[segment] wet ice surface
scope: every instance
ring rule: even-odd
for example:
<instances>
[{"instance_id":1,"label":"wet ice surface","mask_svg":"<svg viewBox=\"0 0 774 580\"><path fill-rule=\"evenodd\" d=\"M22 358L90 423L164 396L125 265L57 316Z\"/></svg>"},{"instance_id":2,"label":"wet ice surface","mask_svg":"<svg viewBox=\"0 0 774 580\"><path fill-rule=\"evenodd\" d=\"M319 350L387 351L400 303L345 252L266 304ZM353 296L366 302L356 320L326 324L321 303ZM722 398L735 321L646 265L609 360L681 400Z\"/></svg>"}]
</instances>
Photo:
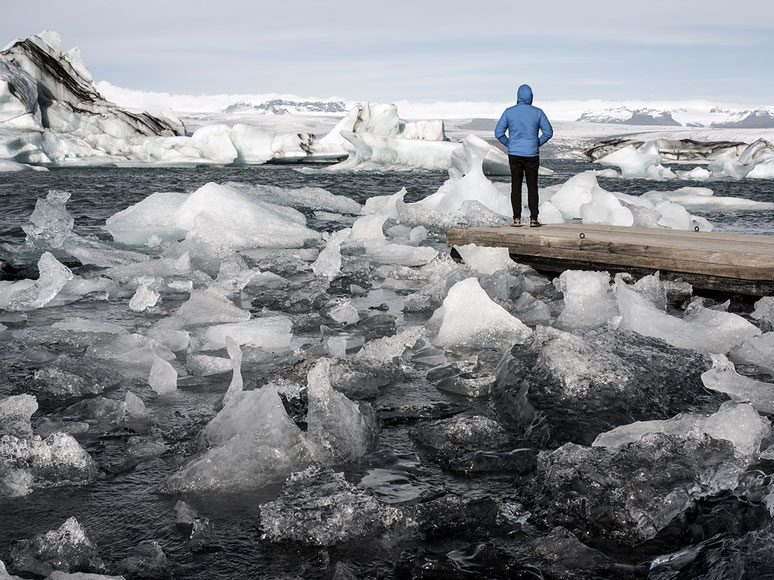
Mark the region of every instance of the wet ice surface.
<instances>
[{"instance_id":1,"label":"wet ice surface","mask_svg":"<svg viewBox=\"0 0 774 580\"><path fill-rule=\"evenodd\" d=\"M1 257L23 270L7 276L0 313L0 559L12 574L44 577L53 569L153 578L564 577L699 577L744 569L750 574L769 572L774 461L768 416L774 411L770 301L742 313L651 278L632 284L595 273L569 273L555 282L484 248L459 248L464 264L449 258L442 229L470 216L494 223L499 218L466 201L453 219L411 204L437 191L448 177L439 173L343 173L265 166L239 169L71 169L9 176L0 185L5 216L0 231ZM774 234L772 212L718 209L711 205L690 211L711 220L716 230ZM142 233L131 245L117 245L102 227L110 216L159 192L169 197L153 215L166 220L142 230L137 211L116 234ZM208 210L212 200L241 210L240 218L275 220L274 239L238 253L251 233L249 220L220 240L229 217ZM717 196L770 201L772 182L707 182ZM598 177L602 188L636 196L669 184ZM594 165L547 160L555 175L541 177L541 185L557 185ZM184 207L185 195L215 182ZM27 279L37 267L43 282Z\"/></svg>"}]
</instances>

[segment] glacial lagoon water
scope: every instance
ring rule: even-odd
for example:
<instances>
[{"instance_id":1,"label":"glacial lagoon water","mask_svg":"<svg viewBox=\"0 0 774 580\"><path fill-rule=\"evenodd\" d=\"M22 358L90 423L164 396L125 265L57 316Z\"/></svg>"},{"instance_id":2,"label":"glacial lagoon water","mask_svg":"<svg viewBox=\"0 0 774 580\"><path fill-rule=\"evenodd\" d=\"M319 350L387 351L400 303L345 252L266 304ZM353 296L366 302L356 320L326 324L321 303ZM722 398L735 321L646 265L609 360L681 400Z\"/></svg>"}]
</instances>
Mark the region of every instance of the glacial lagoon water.
<instances>
[{"instance_id":1,"label":"glacial lagoon water","mask_svg":"<svg viewBox=\"0 0 774 580\"><path fill-rule=\"evenodd\" d=\"M281 481L243 493L162 494L167 480L196 455L199 433L218 411L231 381L231 372L204 376L186 370L184 355L173 361L180 377L177 392L160 397L148 387L147 376L86 356L87 342L47 332L56 323L71 316L112 323L139 333L184 302L186 295L165 296L160 311L138 314L127 309L128 297L106 300L88 296L73 303L23 312L0 312L0 398L47 388L36 372L65 356L73 376L107 385L101 396L121 402L129 389L142 400L149 414L140 426L118 426L76 404L83 398L40 398L33 423L39 430L45 423L89 425L74 436L97 464L97 479L85 485L43 488L21 497L0 497L0 558L13 573L13 554L19 542L58 528L73 515L96 545L106 572L141 578L634 578L723 577L722 572L774 572L774 560L765 553L774 536L766 503L774 462L762 458L743 466L727 443L650 439L635 450L590 457L584 447L601 431L638 420L666 419L681 412L715 413L727 397L703 388L698 375L712 367L708 357L628 333L599 330L574 333L609 361L629 361L617 380L635 382L641 396L622 392L617 407L603 396L583 413L541 409L554 430L547 435L536 422L527 430L519 423L518 388L509 381L507 371L528 373L534 389L545 394L564 374L541 361L540 344L509 349L437 349L426 343L412 345L397 363L384 366L375 394L364 397L378 416L379 433L363 459L333 468L345 478L343 484L329 473L311 474L283 495ZM389 195L406 186L408 203L434 193L448 177L441 173L339 173L308 167L262 166L238 168L69 168L0 176L0 257L19 267L35 264L43 249L25 246L22 225L50 190L67 191L75 235L111 243L105 219L157 191L189 193L209 182L276 186L282 188L319 187L362 204L371 197ZM321 356L326 336L338 330L328 317L314 317L322 300L346 297L368 323L349 328L367 342L427 322L432 311L403 311L403 302L419 284L384 286L384 275L361 263L324 294L303 291L309 272L280 297L259 293L241 297L240 306L255 313L270 309L294 317L294 356L250 360L242 369L247 390L288 373L297 380L305 357ZM774 183L767 181L658 182L599 178L602 188L635 195L689 185L712 188L714 195L774 202ZM774 235L774 211L744 211L712 207L690 211L709 220L718 231ZM561 296L547 279L532 275L517 282L549 306L550 321L561 311ZM594 165L568 160L545 160L555 175L541 177L541 186L558 184ZM336 218L299 206L314 231L332 231L350 226L355 216ZM129 560L140 543L157 541L167 560L154 568L150 558ZM293 264L270 257L257 258L259 268L294 279ZM628 482L626 490L641 508L631 510L619 484L630 469L641 469L641 484ZM652 502L680 505L681 496L693 493L690 507L654 516ZM285 398L290 417L305 429L304 400ZM535 465L535 456L567 442L578 445ZM179 499L199 515L192 527L176 514ZM633 513L664 524L652 533L639 521L623 521ZM567 349L571 338L546 334L542 344ZM573 482L568 465L582 472L585 464L597 471ZM446 252L442 237L432 234L425 243ZM360 367L352 372L363 385L374 378ZM715 481L696 494L691 486L708 478ZM280 497L286 500L261 514L261 506ZM350 525L352 537L328 528ZM718 482L730 468L735 483ZM94 270L71 264L77 276ZM323 508L327 496L345 502ZM751 367L743 369L753 378L766 379ZM476 398L478 385L495 385ZM141 445L158 451L135 453ZM556 486L539 486L556 477ZM364 289L351 294L351 283Z\"/></svg>"}]
</instances>

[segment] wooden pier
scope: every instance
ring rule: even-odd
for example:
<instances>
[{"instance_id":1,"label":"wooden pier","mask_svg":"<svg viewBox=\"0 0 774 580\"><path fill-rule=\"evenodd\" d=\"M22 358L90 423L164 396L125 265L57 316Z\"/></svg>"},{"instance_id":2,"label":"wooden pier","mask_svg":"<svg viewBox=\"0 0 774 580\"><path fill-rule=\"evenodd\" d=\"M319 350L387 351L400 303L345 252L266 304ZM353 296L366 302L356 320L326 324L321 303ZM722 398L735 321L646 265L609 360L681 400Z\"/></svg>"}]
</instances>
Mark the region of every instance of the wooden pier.
<instances>
[{"instance_id":1,"label":"wooden pier","mask_svg":"<svg viewBox=\"0 0 774 580\"><path fill-rule=\"evenodd\" d=\"M558 272L569 269L604 270L612 272L628 272L639 276L659 271L664 279L681 279L700 289L755 296L774 295L774 236L770 236L568 223L535 227L491 227L455 228L447 230L447 246L459 246L471 243L488 247L506 247L514 260L530 265L541 271Z\"/></svg>"}]
</instances>

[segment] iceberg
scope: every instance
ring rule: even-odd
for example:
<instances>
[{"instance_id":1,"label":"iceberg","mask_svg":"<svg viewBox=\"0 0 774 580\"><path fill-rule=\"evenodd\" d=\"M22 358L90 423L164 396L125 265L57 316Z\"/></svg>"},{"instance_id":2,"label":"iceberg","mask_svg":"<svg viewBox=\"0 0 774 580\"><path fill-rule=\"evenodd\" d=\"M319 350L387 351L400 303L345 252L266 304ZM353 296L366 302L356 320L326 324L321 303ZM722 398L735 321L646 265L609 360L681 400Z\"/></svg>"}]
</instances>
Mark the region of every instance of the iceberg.
<instances>
[{"instance_id":1,"label":"iceberg","mask_svg":"<svg viewBox=\"0 0 774 580\"><path fill-rule=\"evenodd\" d=\"M194 239L220 251L229 251L260 247L283 248L294 248L303 246L306 241L318 239L319 235L306 227L306 219L301 213L294 209L265 202L232 188L209 182L190 195L178 194L154 194L137 204L115 214L106 220L106 228L116 241L127 244L146 244L153 235L166 240Z\"/></svg>"},{"instance_id":2,"label":"iceberg","mask_svg":"<svg viewBox=\"0 0 774 580\"><path fill-rule=\"evenodd\" d=\"M13 41L0 52L0 157L24 163L66 164L74 160L78 163L96 162L106 164L117 158L127 158L119 143L123 140L141 141L152 136L182 136L185 132L182 123L171 115L158 117L145 113L132 113L105 100L94 87L90 73L84 64L79 49L61 52L61 39L56 32L47 31L36 35Z\"/></svg>"},{"instance_id":3,"label":"iceberg","mask_svg":"<svg viewBox=\"0 0 774 580\"><path fill-rule=\"evenodd\" d=\"M449 169L450 179L441 186L438 191L416 204L423 208L445 214L454 214L458 212L466 201L477 201L492 211L504 216L510 216L512 212L510 201L510 197L500 192L490 180L485 177L483 167L487 153L492 146L488 144L480 138L470 134L463 140L462 144L453 156Z\"/></svg>"}]
</instances>

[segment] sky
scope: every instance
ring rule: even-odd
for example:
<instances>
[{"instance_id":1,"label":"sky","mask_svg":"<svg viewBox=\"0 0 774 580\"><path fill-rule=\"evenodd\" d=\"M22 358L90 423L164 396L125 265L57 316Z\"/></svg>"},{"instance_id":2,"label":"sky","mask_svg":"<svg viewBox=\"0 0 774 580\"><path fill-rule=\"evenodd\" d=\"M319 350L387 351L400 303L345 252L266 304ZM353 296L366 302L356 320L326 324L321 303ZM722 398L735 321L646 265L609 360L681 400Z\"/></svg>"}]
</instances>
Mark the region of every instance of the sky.
<instances>
[{"instance_id":1,"label":"sky","mask_svg":"<svg viewBox=\"0 0 774 580\"><path fill-rule=\"evenodd\" d=\"M774 3L769 0L653 0L632 2L625 0L568 1L474 0L309 1L303 0L133 0L129 2L98 0L6 2L0 22L0 45L48 29L61 33L64 49L78 46L95 80L127 88L176 94L277 93L380 102L486 101L503 103L513 99L520 83L532 85L537 105L541 99L667 100L698 99L765 106L774 104Z\"/></svg>"}]
</instances>

